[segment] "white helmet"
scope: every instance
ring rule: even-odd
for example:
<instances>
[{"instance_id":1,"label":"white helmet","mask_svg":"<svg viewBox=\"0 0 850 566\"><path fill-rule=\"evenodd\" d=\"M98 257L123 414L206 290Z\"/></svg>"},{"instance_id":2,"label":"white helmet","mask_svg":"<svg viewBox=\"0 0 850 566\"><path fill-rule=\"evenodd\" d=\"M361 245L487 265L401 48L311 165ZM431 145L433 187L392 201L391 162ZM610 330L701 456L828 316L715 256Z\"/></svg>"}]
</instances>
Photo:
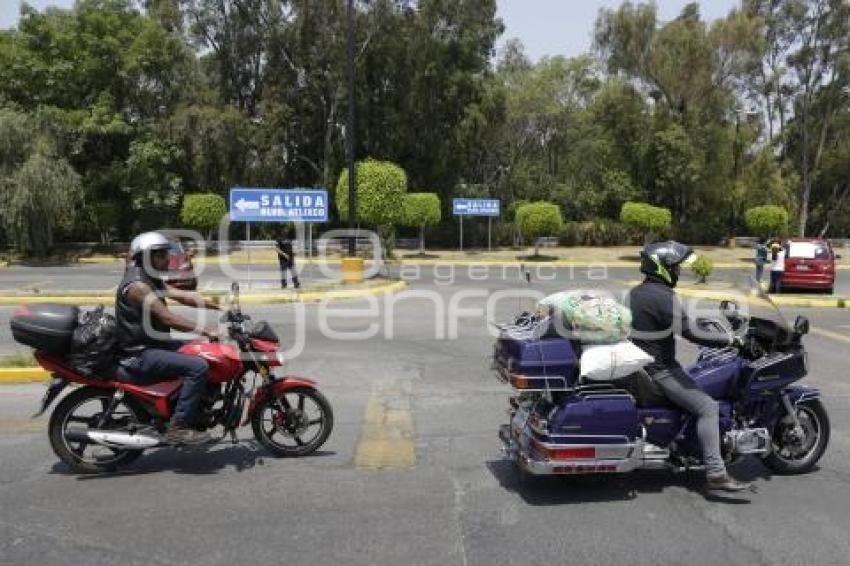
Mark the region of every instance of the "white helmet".
<instances>
[{"instance_id":1,"label":"white helmet","mask_svg":"<svg viewBox=\"0 0 850 566\"><path fill-rule=\"evenodd\" d=\"M137 236L131 241L129 253L131 258L136 258L139 254L147 252L148 253L157 250L170 249L170 242L162 233L155 232L146 232Z\"/></svg>"}]
</instances>

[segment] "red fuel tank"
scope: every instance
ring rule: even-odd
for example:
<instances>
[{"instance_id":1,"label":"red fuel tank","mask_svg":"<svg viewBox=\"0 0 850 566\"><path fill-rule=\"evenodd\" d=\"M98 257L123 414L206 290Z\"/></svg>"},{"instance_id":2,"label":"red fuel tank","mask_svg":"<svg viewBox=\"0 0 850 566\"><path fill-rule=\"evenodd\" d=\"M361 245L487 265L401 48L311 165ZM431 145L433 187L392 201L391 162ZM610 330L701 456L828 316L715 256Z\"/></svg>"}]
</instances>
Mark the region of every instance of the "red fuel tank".
<instances>
[{"instance_id":1,"label":"red fuel tank","mask_svg":"<svg viewBox=\"0 0 850 566\"><path fill-rule=\"evenodd\" d=\"M230 381L241 375L243 368L238 348L234 345L211 342L197 341L188 344L180 348L179 352L189 355L202 357L209 362L209 381L213 383L220 383Z\"/></svg>"}]
</instances>

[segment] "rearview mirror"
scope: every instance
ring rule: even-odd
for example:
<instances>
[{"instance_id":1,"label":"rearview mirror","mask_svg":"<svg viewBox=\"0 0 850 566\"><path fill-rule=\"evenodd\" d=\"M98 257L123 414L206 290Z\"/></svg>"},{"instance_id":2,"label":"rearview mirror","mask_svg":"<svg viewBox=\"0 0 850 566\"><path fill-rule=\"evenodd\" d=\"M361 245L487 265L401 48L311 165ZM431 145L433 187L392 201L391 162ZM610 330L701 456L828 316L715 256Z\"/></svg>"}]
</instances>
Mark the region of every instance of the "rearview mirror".
<instances>
[{"instance_id":1,"label":"rearview mirror","mask_svg":"<svg viewBox=\"0 0 850 566\"><path fill-rule=\"evenodd\" d=\"M810 324L808 319L804 316L801 315L796 318L794 325L794 332L799 335L804 335L809 333L810 328Z\"/></svg>"}]
</instances>

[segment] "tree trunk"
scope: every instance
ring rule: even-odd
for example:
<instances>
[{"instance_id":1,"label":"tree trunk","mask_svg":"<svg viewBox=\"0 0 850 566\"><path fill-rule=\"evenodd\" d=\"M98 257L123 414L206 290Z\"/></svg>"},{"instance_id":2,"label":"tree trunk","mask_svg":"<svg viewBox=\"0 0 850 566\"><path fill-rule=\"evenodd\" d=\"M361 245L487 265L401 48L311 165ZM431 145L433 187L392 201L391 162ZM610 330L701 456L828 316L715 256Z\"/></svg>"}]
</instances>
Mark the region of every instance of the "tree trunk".
<instances>
[{"instance_id":1,"label":"tree trunk","mask_svg":"<svg viewBox=\"0 0 850 566\"><path fill-rule=\"evenodd\" d=\"M425 251L424 236L424 232L425 228L424 225L420 226L419 251L420 255L424 255Z\"/></svg>"}]
</instances>

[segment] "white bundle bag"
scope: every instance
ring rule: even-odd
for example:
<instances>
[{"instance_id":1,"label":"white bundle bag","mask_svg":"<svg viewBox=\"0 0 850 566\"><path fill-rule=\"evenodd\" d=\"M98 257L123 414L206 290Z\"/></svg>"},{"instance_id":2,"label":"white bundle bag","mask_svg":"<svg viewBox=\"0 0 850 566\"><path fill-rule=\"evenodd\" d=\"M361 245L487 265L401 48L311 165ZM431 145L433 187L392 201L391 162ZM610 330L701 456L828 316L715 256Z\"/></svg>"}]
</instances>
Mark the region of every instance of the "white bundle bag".
<instances>
[{"instance_id":1,"label":"white bundle bag","mask_svg":"<svg viewBox=\"0 0 850 566\"><path fill-rule=\"evenodd\" d=\"M610 381L625 377L638 371L653 361L653 357L631 342L627 340L612 344L588 345L583 347L580 362L580 374L582 378L592 381Z\"/></svg>"}]
</instances>

